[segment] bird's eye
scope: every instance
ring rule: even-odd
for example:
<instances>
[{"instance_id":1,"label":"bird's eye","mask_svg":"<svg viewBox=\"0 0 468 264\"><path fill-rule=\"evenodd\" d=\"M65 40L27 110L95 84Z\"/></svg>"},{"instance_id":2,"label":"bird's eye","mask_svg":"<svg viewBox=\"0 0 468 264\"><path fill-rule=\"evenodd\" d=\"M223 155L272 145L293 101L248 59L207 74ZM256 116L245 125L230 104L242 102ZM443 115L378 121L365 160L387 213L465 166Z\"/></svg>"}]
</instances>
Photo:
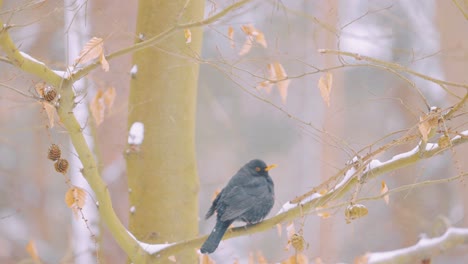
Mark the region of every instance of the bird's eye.
<instances>
[{"instance_id":1,"label":"bird's eye","mask_svg":"<svg viewBox=\"0 0 468 264\"><path fill-rule=\"evenodd\" d=\"M259 171L260 173L261 169L260 167L256 167L255 169L258 173Z\"/></svg>"}]
</instances>

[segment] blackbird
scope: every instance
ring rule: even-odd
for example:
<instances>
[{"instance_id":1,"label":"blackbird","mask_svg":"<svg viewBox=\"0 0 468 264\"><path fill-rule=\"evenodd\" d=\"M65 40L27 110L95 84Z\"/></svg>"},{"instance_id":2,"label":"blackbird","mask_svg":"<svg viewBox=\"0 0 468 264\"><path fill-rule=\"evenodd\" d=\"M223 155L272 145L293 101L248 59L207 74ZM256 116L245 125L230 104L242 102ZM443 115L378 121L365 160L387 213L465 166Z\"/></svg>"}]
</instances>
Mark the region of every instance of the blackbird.
<instances>
[{"instance_id":1,"label":"blackbird","mask_svg":"<svg viewBox=\"0 0 468 264\"><path fill-rule=\"evenodd\" d=\"M276 166L275 164L267 166L265 162L256 158L246 164L232 177L228 183L217 196L213 202L205 217L207 219L217 212L217 220L214 228L209 236L200 249L201 253L206 254L214 252L227 229L234 221L242 221L251 224L257 223L264 219L273 207L274 201L274 183L269 175L268 171Z\"/></svg>"}]
</instances>

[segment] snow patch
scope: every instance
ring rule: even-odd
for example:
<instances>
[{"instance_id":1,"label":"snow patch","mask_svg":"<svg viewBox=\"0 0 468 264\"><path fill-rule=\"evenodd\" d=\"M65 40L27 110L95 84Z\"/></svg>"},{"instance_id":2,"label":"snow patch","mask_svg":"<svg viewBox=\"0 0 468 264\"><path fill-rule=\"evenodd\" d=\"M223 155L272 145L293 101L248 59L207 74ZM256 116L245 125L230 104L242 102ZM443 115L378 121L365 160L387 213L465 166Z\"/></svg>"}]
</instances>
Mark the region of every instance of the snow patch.
<instances>
[{"instance_id":1,"label":"snow patch","mask_svg":"<svg viewBox=\"0 0 468 264\"><path fill-rule=\"evenodd\" d=\"M131 127L130 130L128 138L128 144L133 145L141 145L143 141L144 137L144 124L140 122L134 122Z\"/></svg>"}]
</instances>

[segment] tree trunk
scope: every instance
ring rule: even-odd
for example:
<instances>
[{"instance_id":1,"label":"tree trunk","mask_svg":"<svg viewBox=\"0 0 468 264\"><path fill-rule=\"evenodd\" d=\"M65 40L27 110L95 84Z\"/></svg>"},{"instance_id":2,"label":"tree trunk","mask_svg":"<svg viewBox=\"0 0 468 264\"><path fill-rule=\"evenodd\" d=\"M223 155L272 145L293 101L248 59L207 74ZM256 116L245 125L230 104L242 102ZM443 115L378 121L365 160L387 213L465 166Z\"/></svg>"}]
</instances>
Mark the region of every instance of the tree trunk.
<instances>
[{"instance_id":1,"label":"tree trunk","mask_svg":"<svg viewBox=\"0 0 468 264\"><path fill-rule=\"evenodd\" d=\"M139 240L149 243L158 243L173 242L195 237L198 233L198 194L199 184L196 170L195 147L195 123L197 84L199 65L192 58L201 51L202 29L191 29L192 42L187 44L182 30L176 32L154 46L134 53L133 64L137 66L137 74L132 74L131 87L129 99L129 127L135 122L142 122L145 128L143 144L137 149L133 149L127 156L127 167L129 188L130 212L129 229ZM197 21L203 18L204 0L185 0L161 1L139 0L136 35L148 39L166 30L176 24ZM195 251L190 249L175 257L178 263L196 263Z\"/></svg>"}]
</instances>

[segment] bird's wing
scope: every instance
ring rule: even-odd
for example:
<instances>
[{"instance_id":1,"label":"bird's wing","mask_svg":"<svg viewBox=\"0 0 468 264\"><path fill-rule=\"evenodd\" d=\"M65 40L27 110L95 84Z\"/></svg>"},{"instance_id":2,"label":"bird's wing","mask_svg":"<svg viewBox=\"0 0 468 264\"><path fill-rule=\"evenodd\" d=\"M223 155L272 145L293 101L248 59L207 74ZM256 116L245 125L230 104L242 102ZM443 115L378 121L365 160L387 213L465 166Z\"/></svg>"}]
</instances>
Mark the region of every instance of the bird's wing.
<instances>
[{"instance_id":1,"label":"bird's wing","mask_svg":"<svg viewBox=\"0 0 468 264\"><path fill-rule=\"evenodd\" d=\"M218 206L218 202L220 198L223 193L224 189L216 196L216 197L207 213L206 212L205 219L207 219L213 215Z\"/></svg>"},{"instance_id":2,"label":"bird's wing","mask_svg":"<svg viewBox=\"0 0 468 264\"><path fill-rule=\"evenodd\" d=\"M231 220L235 220L251 209L255 206L257 202L269 194L268 187L264 184L253 183L248 185L236 186L229 190L224 193L222 198L217 205L219 209L223 210L220 220L224 221Z\"/></svg>"}]
</instances>

